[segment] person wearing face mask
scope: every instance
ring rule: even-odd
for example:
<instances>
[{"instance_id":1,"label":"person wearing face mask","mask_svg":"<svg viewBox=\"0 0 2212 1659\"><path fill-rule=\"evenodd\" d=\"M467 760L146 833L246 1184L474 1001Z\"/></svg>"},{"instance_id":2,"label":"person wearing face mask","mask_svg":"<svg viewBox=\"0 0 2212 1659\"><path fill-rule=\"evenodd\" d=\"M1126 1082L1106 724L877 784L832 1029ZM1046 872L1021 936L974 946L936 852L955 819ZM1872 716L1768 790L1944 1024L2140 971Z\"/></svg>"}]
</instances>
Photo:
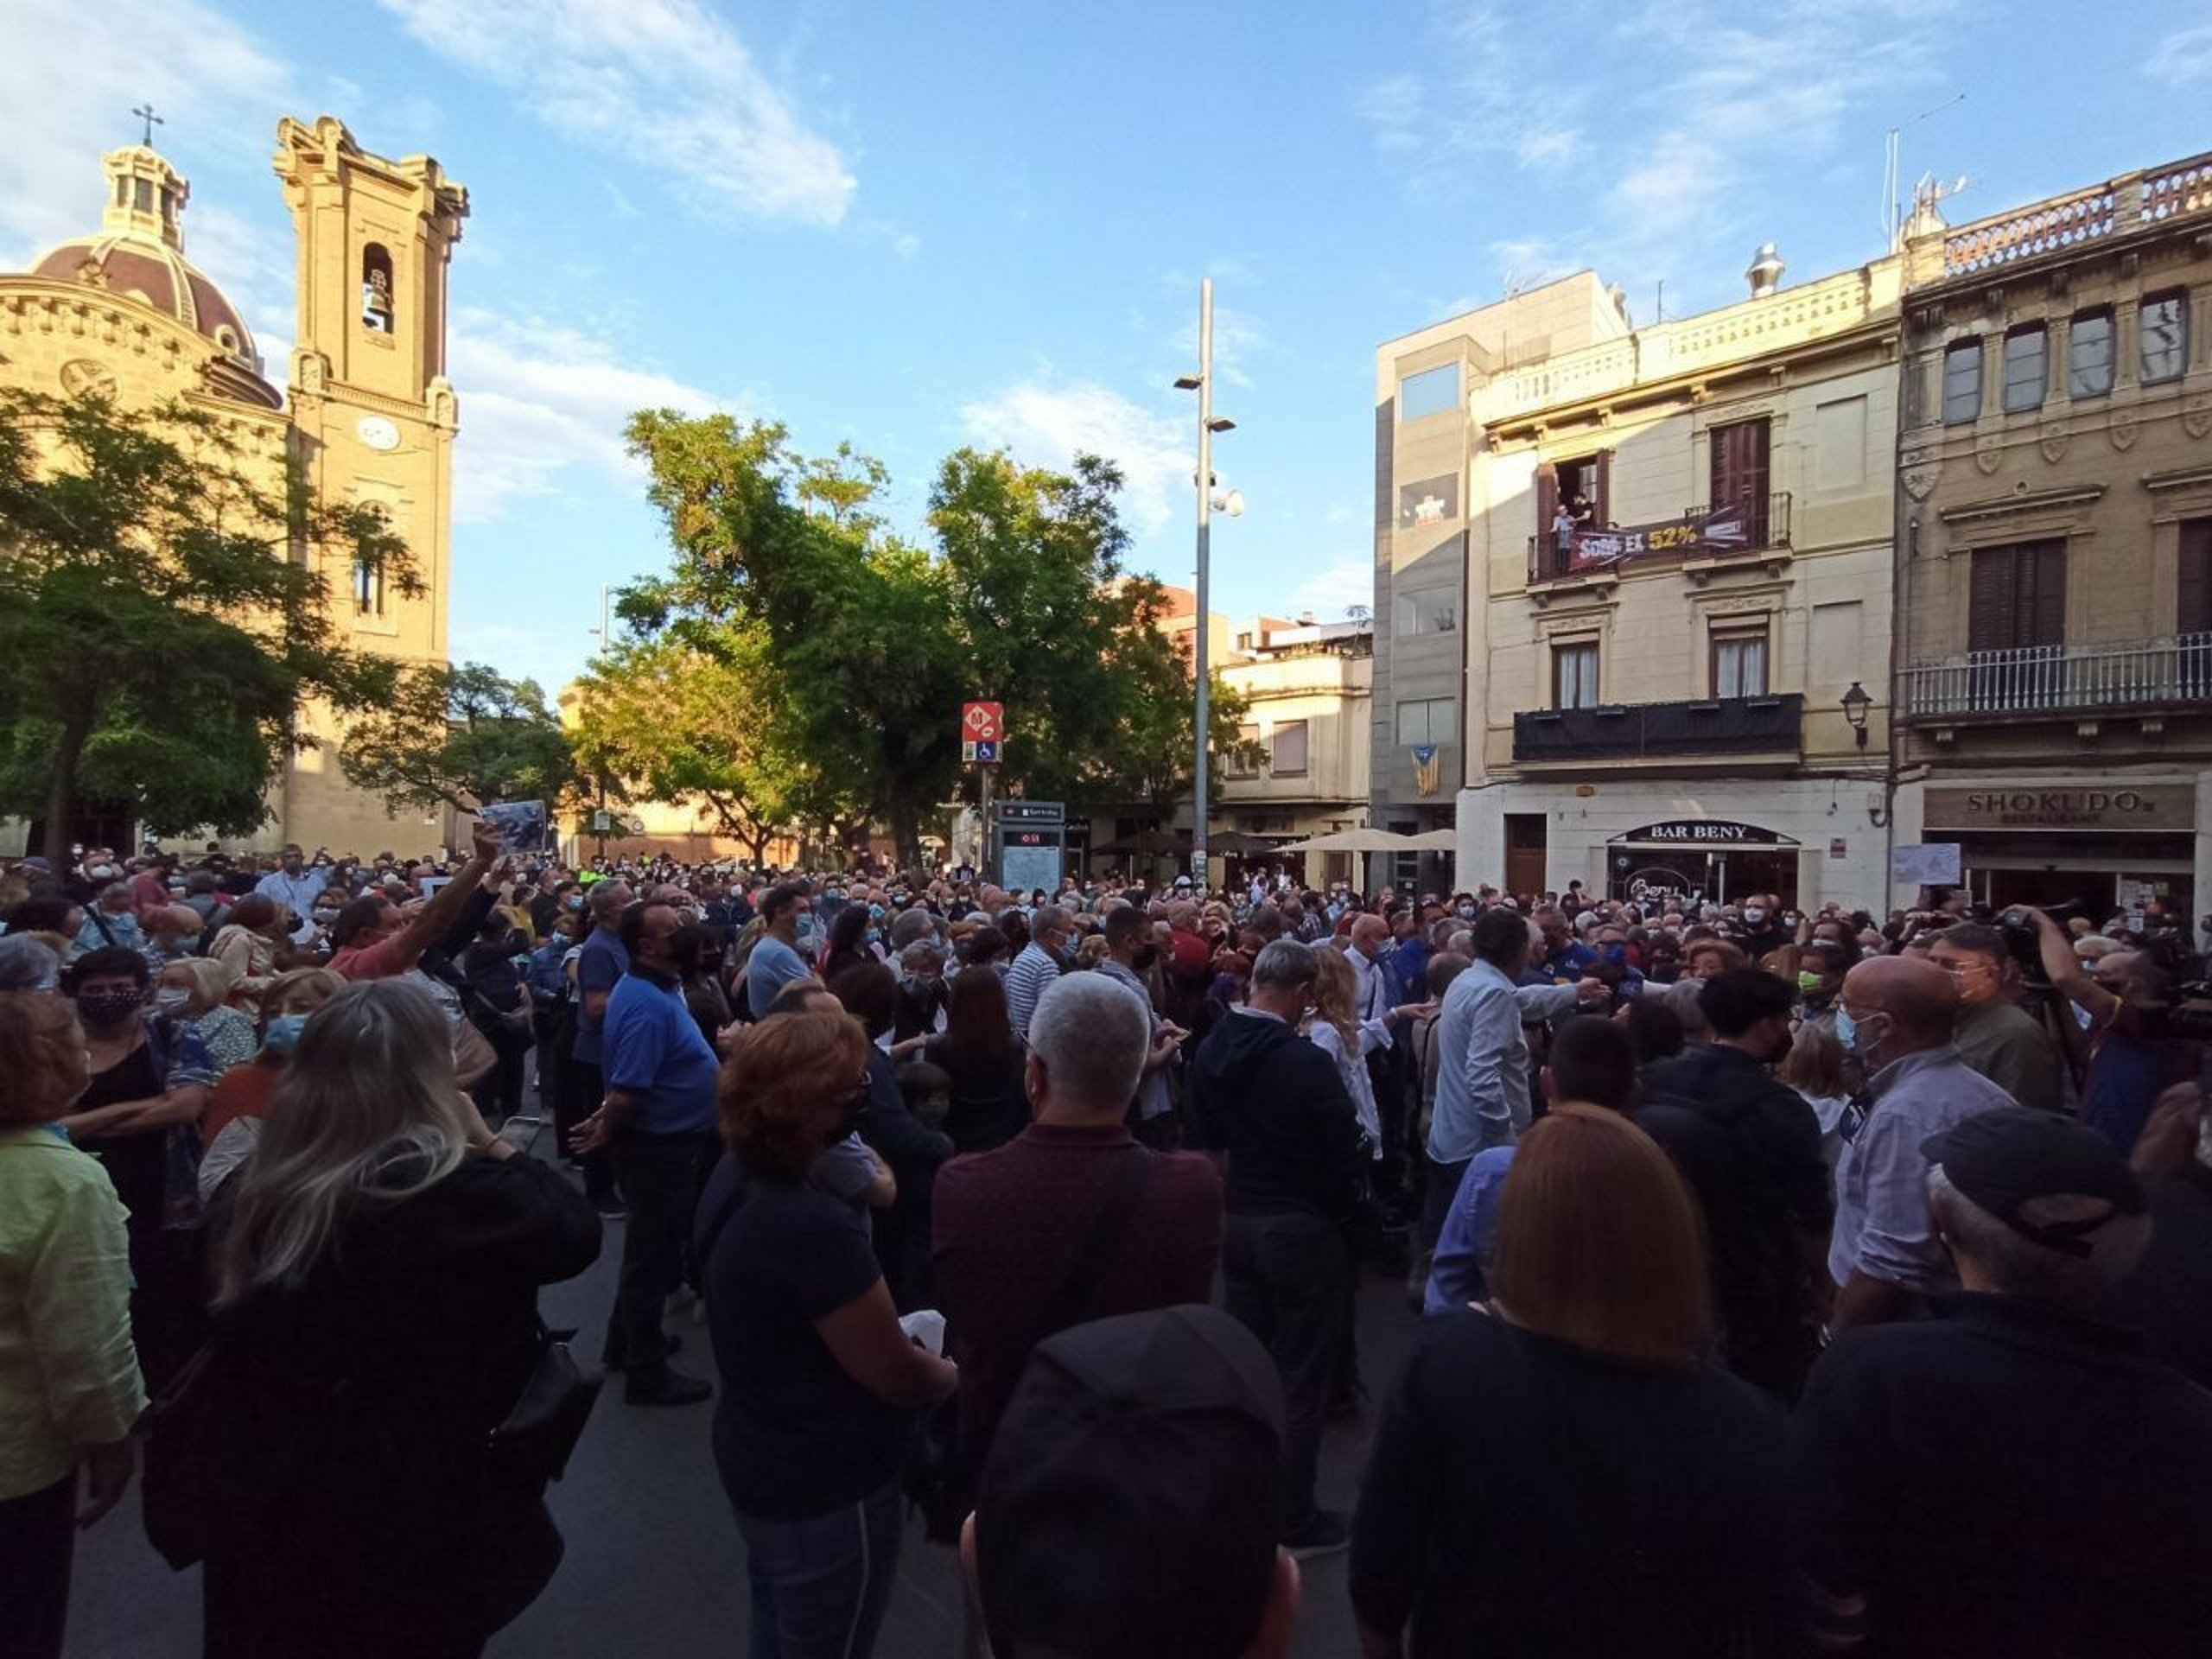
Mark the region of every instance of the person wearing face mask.
<instances>
[{"instance_id":1,"label":"person wearing face mask","mask_svg":"<svg viewBox=\"0 0 2212 1659\"><path fill-rule=\"evenodd\" d=\"M202 958L187 958L172 963L161 970L156 980L154 1003L158 1013L188 1026L206 1046L217 1078L251 1058L258 1046L253 1017L226 1003L238 979L226 965Z\"/></svg>"},{"instance_id":2,"label":"person wearing face mask","mask_svg":"<svg viewBox=\"0 0 2212 1659\"><path fill-rule=\"evenodd\" d=\"M203 1324L201 1211L195 1179L201 1147L198 1125L215 1071L202 1042L188 1027L149 1009L149 972L137 951L105 948L83 955L63 973L62 988L77 1007L92 1072L89 1085L60 1125L73 1141L100 1159L128 1212L133 1332L149 1390L157 1393L195 1349Z\"/></svg>"},{"instance_id":3,"label":"person wearing face mask","mask_svg":"<svg viewBox=\"0 0 2212 1659\"><path fill-rule=\"evenodd\" d=\"M1925 1141L1981 1112L2018 1109L2011 1096L1961 1062L1953 1046L1959 998L1949 977L1931 963L1900 956L1863 960L1846 976L1838 1006L1837 1034L1859 1057L1872 1098L1867 1118L1844 1151L1836 1169L1837 1209L1828 1258L1829 1276L1839 1288L1829 1324L1834 1330L1908 1318L1929 1294L1957 1289L1956 1274L1929 1217Z\"/></svg>"},{"instance_id":4,"label":"person wearing face mask","mask_svg":"<svg viewBox=\"0 0 2212 1659\"><path fill-rule=\"evenodd\" d=\"M143 953L149 940L136 912L128 883L112 879L101 887L85 912L85 918L74 942L77 955L105 948L123 948Z\"/></svg>"},{"instance_id":5,"label":"person wearing face mask","mask_svg":"<svg viewBox=\"0 0 2212 1659\"><path fill-rule=\"evenodd\" d=\"M1134 906L1124 906L1108 913L1103 929L1107 954L1096 970L1125 987L1141 1001L1147 1013L1149 1041L1135 1103L1135 1126L1151 1141L1169 1126L1173 1105L1169 1080L1173 1062L1187 1032L1161 1018L1155 1008L1150 981L1160 953L1151 923Z\"/></svg>"},{"instance_id":6,"label":"person wearing face mask","mask_svg":"<svg viewBox=\"0 0 2212 1659\"><path fill-rule=\"evenodd\" d=\"M684 1244L715 1122L718 1055L694 1020L683 997L677 938L684 924L674 906L639 901L622 912L617 928L630 965L608 999L602 1033L603 1100L571 1135L570 1147L581 1157L604 1148L629 1211L617 1300L607 1329L603 1357L608 1370L626 1371L625 1401L632 1405L678 1406L703 1401L713 1392L710 1383L673 1369L667 1361L674 1345L661 1326L664 1301L683 1281Z\"/></svg>"},{"instance_id":7,"label":"person wearing face mask","mask_svg":"<svg viewBox=\"0 0 2212 1659\"><path fill-rule=\"evenodd\" d=\"M1707 1222L1724 1357L1732 1373L1788 1402L1795 1398L1818 1353L1828 1284L1824 1265L1834 1210L1820 1122L1803 1096L1773 1077L1771 1068L1790 1052L1793 987L1762 969L1737 968L1703 982L1697 1001L1713 1038L1649 1069L1637 1122L1669 1153L1698 1198Z\"/></svg>"},{"instance_id":8,"label":"person wearing face mask","mask_svg":"<svg viewBox=\"0 0 2212 1659\"><path fill-rule=\"evenodd\" d=\"M254 1149L274 1090L284 1074L308 1017L343 988L346 982L327 969L308 968L290 970L273 979L263 999L257 1051L251 1061L226 1071L213 1090L200 1127L206 1150L198 1172L201 1198L213 1206L219 1193Z\"/></svg>"},{"instance_id":9,"label":"person wearing face mask","mask_svg":"<svg viewBox=\"0 0 2212 1659\"><path fill-rule=\"evenodd\" d=\"M2017 1005L2019 974L2003 935L1993 926L1962 922L1936 935L1929 949L1929 960L1949 976L1960 998L1960 1014L1955 1042L1961 1058L1973 1069L1998 1084L2023 1106L2057 1112L2063 1105L2060 1057L2038 1021Z\"/></svg>"},{"instance_id":10,"label":"person wearing face mask","mask_svg":"<svg viewBox=\"0 0 2212 1659\"><path fill-rule=\"evenodd\" d=\"M195 956L203 929L199 913L181 903L158 906L142 913L141 923L148 938L143 952L156 975L172 963Z\"/></svg>"},{"instance_id":11,"label":"person wearing face mask","mask_svg":"<svg viewBox=\"0 0 2212 1659\"><path fill-rule=\"evenodd\" d=\"M1058 906L1041 906L1033 915L1029 942L1020 951L1008 974L1006 991L1014 1034L1026 1041L1030 1017L1044 989L1057 980L1063 970L1063 953L1070 946L1073 935L1072 918Z\"/></svg>"}]
</instances>

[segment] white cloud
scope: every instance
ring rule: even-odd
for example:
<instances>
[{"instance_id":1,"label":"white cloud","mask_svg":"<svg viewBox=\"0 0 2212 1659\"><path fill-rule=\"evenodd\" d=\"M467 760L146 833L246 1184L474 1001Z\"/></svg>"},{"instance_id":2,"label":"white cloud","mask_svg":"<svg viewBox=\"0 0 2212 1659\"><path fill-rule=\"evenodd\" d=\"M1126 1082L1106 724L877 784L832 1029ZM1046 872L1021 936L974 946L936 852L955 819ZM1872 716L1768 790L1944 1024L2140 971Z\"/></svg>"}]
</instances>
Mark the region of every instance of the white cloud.
<instances>
[{"instance_id":1,"label":"white cloud","mask_svg":"<svg viewBox=\"0 0 2212 1659\"><path fill-rule=\"evenodd\" d=\"M1194 460L1192 436L1183 423L1141 407L1110 388L1090 381L1058 385L1030 378L962 407L960 422L970 442L1007 448L1026 464L1065 469L1077 453L1094 453L1114 461L1125 474L1124 506L1131 526L1143 535L1157 535L1191 499Z\"/></svg>"},{"instance_id":2,"label":"white cloud","mask_svg":"<svg viewBox=\"0 0 2212 1659\"><path fill-rule=\"evenodd\" d=\"M1340 620L1349 607L1371 607L1374 601L1375 566L1371 559L1354 557L1337 561L1319 570L1292 590L1289 598L1294 615L1311 612L1321 621Z\"/></svg>"},{"instance_id":3,"label":"white cloud","mask_svg":"<svg viewBox=\"0 0 2212 1659\"><path fill-rule=\"evenodd\" d=\"M755 61L734 30L695 0L379 0L416 39L433 50L517 93L518 104L558 131L677 178L692 202L702 208L826 225L842 220L856 186L838 147L808 127Z\"/></svg>"},{"instance_id":4,"label":"white cloud","mask_svg":"<svg viewBox=\"0 0 2212 1659\"><path fill-rule=\"evenodd\" d=\"M2167 36L2144 66L2144 73L2151 79L2174 86L2212 79L2212 23L2182 29Z\"/></svg>"},{"instance_id":5,"label":"white cloud","mask_svg":"<svg viewBox=\"0 0 2212 1659\"><path fill-rule=\"evenodd\" d=\"M697 415L723 406L713 394L659 372L625 364L614 342L565 324L466 308L453 318L450 333L451 376L461 392L462 426L454 466L454 518L462 523L486 523L503 517L519 502L559 496L566 473L580 467L604 478L632 479L638 472L623 448L622 429L629 416L639 409L667 406Z\"/></svg>"},{"instance_id":6,"label":"white cloud","mask_svg":"<svg viewBox=\"0 0 2212 1659\"><path fill-rule=\"evenodd\" d=\"M5 0L7 46L0 54L0 110L7 111L7 141L0 145L0 269L21 269L48 245L98 228L104 193L98 157L105 151L138 140L143 130L128 111L149 99L165 121L155 138L165 153L258 165L264 185L276 112L289 102L292 79L287 67L241 28L194 0L110 0L93 15L69 0ZM188 240L212 215L195 202L184 220ZM201 262L226 284L241 277L209 259Z\"/></svg>"}]
</instances>

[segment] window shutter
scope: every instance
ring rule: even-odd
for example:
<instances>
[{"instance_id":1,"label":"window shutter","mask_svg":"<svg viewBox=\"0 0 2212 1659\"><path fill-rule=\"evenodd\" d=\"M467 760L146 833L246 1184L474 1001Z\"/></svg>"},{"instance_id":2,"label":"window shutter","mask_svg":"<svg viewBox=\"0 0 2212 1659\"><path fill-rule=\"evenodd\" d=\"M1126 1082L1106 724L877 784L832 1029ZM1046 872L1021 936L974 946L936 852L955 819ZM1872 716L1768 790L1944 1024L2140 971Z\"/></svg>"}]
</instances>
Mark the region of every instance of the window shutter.
<instances>
[{"instance_id":1,"label":"window shutter","mask_svg":"<svg viewBox=\"0 0 2212 1659\"><path fill-rule=\"evenodd\" d=\"M2014 644L2015 574L2014 550L2008 547L1979 550L1972 555L1968 649L1973 652L2011 648Z\"/></svg>"},{"instance_id":2,"label":"window shutter","mask_svg":"<svg viewBox=\"0 0 2212 1659\"><path fill-rule=\"evenodd\" d=\"M1593 508L1596 523L1602 527L1613 522L1610 493L1610 474L1612 452L1610 448L1598 451L1595 460L1595 489Z\"/></svg>"},{"instance_id":3,"label":"window shutter","mask_svg":"<svg viewBox=\"0 0 2212 1659\"><path fill-rule=\"evenodd\" d=\"M2032 609L2022 618L2028 632L2019 643L2031 645L2059 645L2065 639L2065 545L2063 541L2052 540L2031 544L2021 550L2024 559L2032 560Z\"/></svg>"},{"instance_id":4,"label":"window shutter","mask_svg":"<svg viewBox=\"0 0 2212 1659\"><path fill-rule=\"evenodd\" d=\"M2212 518L2187 521L2180 524L2177 632L2187 634L2212 632Z\"/></svg>"},{"instance_id":5,"label":"window shutter","mask_svg":"<svg viewBox=\"0 0 2212 1659\"><path fill-rule=\"evenodd\" d=\"M1558 505L1558 485L1556 469L1551 463L1543 463L1537 468L1537 518L1536 531L1540 546L1545 546L1551 533L1553 518Z\"/></svg>"}]
</instances>

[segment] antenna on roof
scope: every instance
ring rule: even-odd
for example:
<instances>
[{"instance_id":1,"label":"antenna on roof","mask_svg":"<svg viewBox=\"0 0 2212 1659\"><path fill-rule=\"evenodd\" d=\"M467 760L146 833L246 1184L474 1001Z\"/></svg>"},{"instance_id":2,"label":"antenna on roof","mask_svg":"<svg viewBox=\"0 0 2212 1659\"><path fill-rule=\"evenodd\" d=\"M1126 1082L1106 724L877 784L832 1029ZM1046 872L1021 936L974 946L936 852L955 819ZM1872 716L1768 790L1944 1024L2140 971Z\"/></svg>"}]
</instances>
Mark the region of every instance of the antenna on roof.
<instances>
[{"instance_id":1,"label":"antenna on roof","mask_svg":"<svg viewBox=\"0 0 2212 1659\"><path fill-rule=\"evenodd\" d=\"M1899 245L1904 221L1898 195L1899 166L1902 132L1964 101L1967 95L1962 91L1952 99L1923 111L1887 131L1883 181L1883 235L1885 246L1893 252Z\"/></svg>"}]
</instances>

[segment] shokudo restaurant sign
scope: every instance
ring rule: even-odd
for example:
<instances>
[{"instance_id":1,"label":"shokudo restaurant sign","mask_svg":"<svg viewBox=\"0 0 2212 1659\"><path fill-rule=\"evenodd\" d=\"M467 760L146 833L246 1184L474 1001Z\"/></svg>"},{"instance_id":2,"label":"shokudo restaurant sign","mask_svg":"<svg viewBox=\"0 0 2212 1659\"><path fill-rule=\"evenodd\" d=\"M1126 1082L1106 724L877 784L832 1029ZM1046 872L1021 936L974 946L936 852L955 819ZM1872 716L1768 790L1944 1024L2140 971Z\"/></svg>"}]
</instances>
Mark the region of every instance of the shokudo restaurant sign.
<instances>
[{"instance_id":1,"label":"shokudo restaurant sign","mask_svg":"<svg viewBox=\"0 0 2212 1659\"><path fill-rule=\"evenodd\" d=\"M2190 785L2148 785L2056 788L1929 788L1924 799L1923 823L1931 830L1992 830L1995 829L2190 831L2195 828L2195 788Z\"/></svg>"},{"instance_id":2,"label":"shokudo restaurant sign","mask_svg":"<svg viewBox=\"0 0 2212 1659\"><path fill-rule=\"evenodd\" d=\"M1568 561L1569 568L1576 570L1605 567L1635 557L1668 553L1741 551L1750 545L1749 509L1741 504L1694 516L1631 527L1574 531Z\"/></svg>"}]
</instances>

